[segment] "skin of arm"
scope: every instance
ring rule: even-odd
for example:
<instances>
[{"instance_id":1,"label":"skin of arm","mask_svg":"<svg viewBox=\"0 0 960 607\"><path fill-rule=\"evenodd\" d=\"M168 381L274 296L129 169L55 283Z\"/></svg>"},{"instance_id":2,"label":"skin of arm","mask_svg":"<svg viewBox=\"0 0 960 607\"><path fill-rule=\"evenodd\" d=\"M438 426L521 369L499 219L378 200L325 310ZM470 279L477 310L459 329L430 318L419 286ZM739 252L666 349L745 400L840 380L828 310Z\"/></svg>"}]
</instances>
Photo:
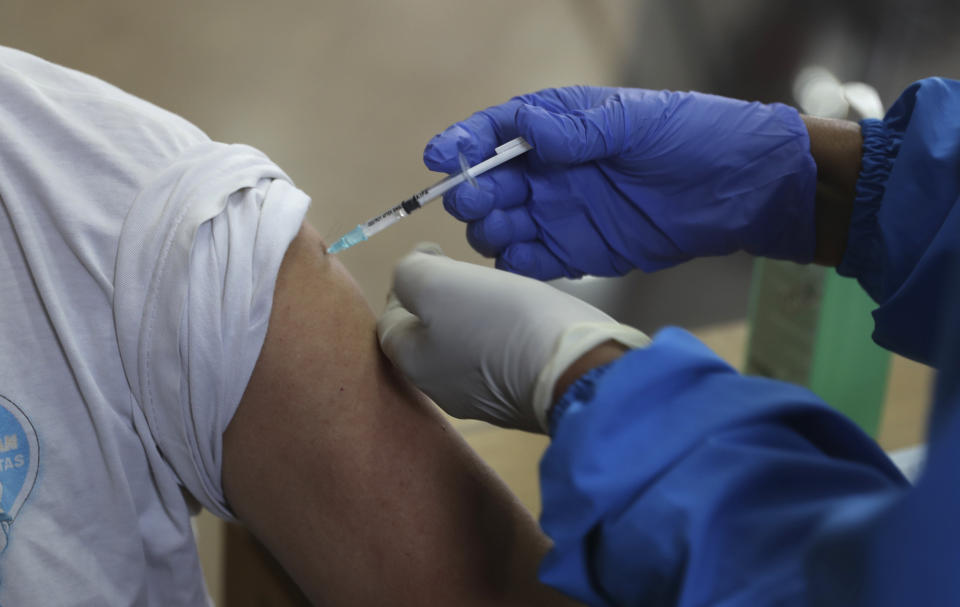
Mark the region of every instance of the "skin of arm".
<instances>
[{"instance_id":1,"label":"skin of arm","mask_svg":"<svg viewBox=\"0 0 960 607\"><path fill-rule=\"evenodd\" d=\"M268 331L260 356L238 409L224 435L223 485L234 512L279 560L313 603L325 605L506 605L571 604L562 595L536 582L536 567L550 544L529 514L468 447L428 400L404 381L379 351L373 314L347 271L329 255L317 232L305 225L286 253L278 277Z\"/></svg>"},{"instance_id":2,"label":"skin of arm","mask_svg":"<svg viewBox=\"0 0 960 607\"><path fill-rule=\"evenodd\" d=\"M817 165L816 210L816 245L814 263L827 266L836 266L841 262L845 250L862 154L862 139L860 125L851 121L802 116L808 131L810 143L810 151Z\"/></svg>"}]
</instances>

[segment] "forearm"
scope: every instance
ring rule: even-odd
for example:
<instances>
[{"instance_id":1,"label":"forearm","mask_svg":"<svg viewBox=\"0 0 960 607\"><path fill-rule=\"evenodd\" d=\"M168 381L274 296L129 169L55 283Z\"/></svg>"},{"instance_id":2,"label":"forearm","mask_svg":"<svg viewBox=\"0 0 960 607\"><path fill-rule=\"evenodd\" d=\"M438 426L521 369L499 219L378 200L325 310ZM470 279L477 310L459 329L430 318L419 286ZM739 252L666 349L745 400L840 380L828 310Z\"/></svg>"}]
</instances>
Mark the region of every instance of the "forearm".
<instances>
[{"instance_id":1,"label":"forearm","mask_svg":"<svg viewBox=\"0 0 960 607\"><path fill-rule=\"evenodd\" d=\"M402 380L381 354L376 341L372 314L344 268L325 254L316 233L307 228L289 248L279 275L267 337L244 398L224 437L224 486L235 512L269 548L314 602L325 605L540 604L562 600L557 594L536 582L536 567L548 543L531 518L495 476L470 450L426 399Z\"/></svg>"},{"instance_id":2,"label":"forearm","mask_svg":"<svg viewBox=\"0 0 960 607\"><path fill-rule=\"evenodd\" d=\"M843 257L846 247L851 215L860 168L862 141L859 124L849 121L802 116L808 130L810 142L810 151L817 165L816 209L816 247L814 257L814 263L829 266L838 266Z\"/></svg>"}]
</instances>

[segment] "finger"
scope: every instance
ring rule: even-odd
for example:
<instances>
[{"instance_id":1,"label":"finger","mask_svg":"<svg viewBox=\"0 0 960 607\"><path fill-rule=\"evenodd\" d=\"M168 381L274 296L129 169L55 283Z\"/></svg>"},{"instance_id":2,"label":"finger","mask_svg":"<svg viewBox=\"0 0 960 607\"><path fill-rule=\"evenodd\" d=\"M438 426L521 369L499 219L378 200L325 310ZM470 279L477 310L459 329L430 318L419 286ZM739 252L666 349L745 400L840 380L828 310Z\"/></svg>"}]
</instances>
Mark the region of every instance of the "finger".
<instances>
[{"instance_id":1,"label":"finger","mask_svg":"<svg viewBox=\"0 0 960 607\"><path fill-rule=\"evenodd\" d=\"M389 359L407 376L411 376L414 370L412 366L413 361L421 360L424 341L423 327L420 319L405 308L395 294L391 292L388 296L386 309L377 321L377 331L382 350Z\"/></svg>"},{"instance_id":2,"label":"finger","mask_svg":"<svg viewBox=\"0 0 960 607\"><path fill-rule=\"evenodd\" d=\"M434 310L443 308L445 301L457 296L459 280L455 266L460 263L438 254L430 252L413 251L400 260L394 270L393 293L403 307L411 313L417 316L425 326L430 326L435 315Z\"/></svg>"},{"instance_id":3,"label":"finger","mask_svg":"<svg viewBox=\"0 0 960 607\"><path fill-rule=\"evenodd\" d=\"M524 204L529 196L529 185L525 175L525 170L521 159L495 169L477 178L477 188L465 183L444 195L444 207L452 215L462 221L475 221L487 215L495 208L509 208Z\"/></svg>"},{"instance_id":4,"label":"finger","mask_svg":"<svg viewBox=\"0 0 960 607\"><path fill-rule=\"evenodd\" d=\"M548 163L577 164L618 155L624 149L626 128L624 108L619 95L612 95L601 105L594 108L564 112L555 112L533 105L523 105L517 109L516 120L518 131L534 148L534 152L541 161Z\"/></svg>"},{"instance_id":5,"label":"finger","mask_svg":"<svg viewBox=\"0 0 960 607\"><path fill-rule=\"evenodd\" d=\"M511 209L495 209L487 216L477 221L470 223L467 228L467 239L470 245L481 254L488 257L496 256L506 247L512 244L536 239L538 231L526 207L515 207Z\"/></svg>"},{"instance_id":6,"label":"finger","mask_svg":"<svg viewBox=\"0 0 960 607\"><path fill-rule=\"evenodd\" d=\"M464 126L471 119L454 124L441 133L433 137L424 149L423 160L428 169L439 172L448 173L460 172L460 166L458 154L463 153L469 160L474 148L478 147L478 143L472 140L474 136ZM489 134L486 138L493 137Z\"/></svg>"},{"instance_id":7,"label":"finger","mask_svg":"<svg viewBox=\"0 0 960 607\"><path fill-rule=\"evenodd\" d=\"M505 248L496 261L496 268L541 280L550 280L563 277L568 277L572 278L582 276L582 273L569 270L563 262L547 249L542 242L533 241L529 242L518 242Z\"/></svg>"},{"instance_id":8,"label":"finger","mask_svg":"<svg viewBox=\"0 0 960 607\"><path fill-rule=\"evenodd\" d=\"M521 103L518 99L513 99L505 103L490 107L474 114L465 120L456 123L432 138L425 148L423 156L424 163L430 170L451 173L460 171L458 153L463 153L471 165L479 162L493 155L496 147L505 142L516 137L517 129L515 119L517 109Z\"/></svg>"}]
</instances>

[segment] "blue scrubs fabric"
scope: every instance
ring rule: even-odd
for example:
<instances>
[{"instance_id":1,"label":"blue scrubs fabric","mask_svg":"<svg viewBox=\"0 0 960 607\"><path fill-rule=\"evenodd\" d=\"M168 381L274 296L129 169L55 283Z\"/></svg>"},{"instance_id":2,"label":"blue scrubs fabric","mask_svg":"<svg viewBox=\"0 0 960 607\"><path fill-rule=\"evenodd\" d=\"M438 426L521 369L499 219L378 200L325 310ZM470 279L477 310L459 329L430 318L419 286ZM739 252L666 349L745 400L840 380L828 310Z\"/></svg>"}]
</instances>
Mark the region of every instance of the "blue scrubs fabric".
<instances>
[{"instance_id":1,"label":"blue scrubs fabric","mask_svg":"<svg viewBox=\"0 0 960 607\"><path fill-rule=\"evenodd\" d=\"M960 483L955 472L960 459L960 389L960 293L960 209L960 84L932 78L907 88L884 120L864 123L864 159L843 273L856 276L880 306L875 313L876 340L892 350L938 365L940 373L927 468L916 486L911 488L871 439L807 390L781 382L740 375L689 334L677 328L661 331L649 347L628 353L600 374L583 378L566 396L574 395L554 420L554 439L541 462L542 526L555 543L540 567L541 580L590 605L762 606L767 605L960 605Z\"/></svg>"},{"instance_id":2,"label":"blue scrubs fabric","mask_svg":"<svg viewBox=\"0 0 960 607\"><path fill-rule=\"evenodd\" d=\"M843 275L855 277L880 306L873 314L875 321L874 340L888 349L927 364L935 364L942 328L958 310L951 295L957 280L954 264L960 250L960 125L960 82L934 78L912 84L897 100L883 120L863 120L864 154L845 258L837 270Z\"/></svg>"}]
</instances>

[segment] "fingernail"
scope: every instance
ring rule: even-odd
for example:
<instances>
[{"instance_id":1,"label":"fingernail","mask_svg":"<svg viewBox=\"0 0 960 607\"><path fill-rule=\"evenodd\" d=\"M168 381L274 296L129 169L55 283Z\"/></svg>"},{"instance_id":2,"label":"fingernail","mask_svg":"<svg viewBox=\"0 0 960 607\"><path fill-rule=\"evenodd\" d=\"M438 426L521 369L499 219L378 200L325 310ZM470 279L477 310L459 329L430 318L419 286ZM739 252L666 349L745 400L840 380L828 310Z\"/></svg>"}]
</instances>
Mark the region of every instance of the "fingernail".
<instances>
[{"instance_id":1,"label":"fingernail","mask_svg":"<svg viewBox=\"0 0 960 607\"><path fill-rule=\"evenodd\" d=\"M441 247L436 243L427 241L423 241L418 243L415 247L416 251L428 254L440 256L444 255Z\"/></svg>"}]
</instances>

